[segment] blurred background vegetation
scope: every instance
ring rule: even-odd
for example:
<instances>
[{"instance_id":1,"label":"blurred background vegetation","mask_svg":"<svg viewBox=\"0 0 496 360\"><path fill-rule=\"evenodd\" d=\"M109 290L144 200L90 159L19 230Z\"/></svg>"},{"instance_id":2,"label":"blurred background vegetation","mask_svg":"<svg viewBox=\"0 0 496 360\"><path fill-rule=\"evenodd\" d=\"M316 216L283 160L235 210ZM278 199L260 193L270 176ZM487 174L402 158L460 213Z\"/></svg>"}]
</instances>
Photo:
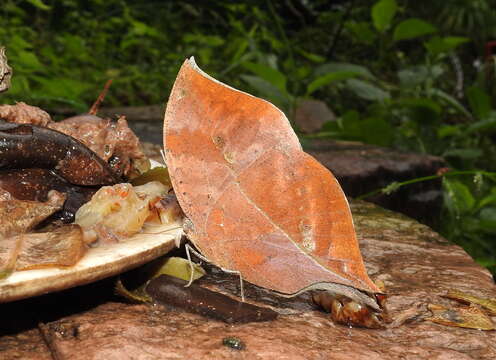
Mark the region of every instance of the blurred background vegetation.
<instances>
[{"instance_id":1,"label":"blurred background vegetation","mask_svg":"<svg viewBox=\"0 0 496 360\"><path fill-rule=\"evenodd\" d=\"M108 78L115 79L105 104L110 105L160 104L167 98L179 67L186 57L194 55L199 65L219 80L268 99L284 110L291 120L297 101L310 98L324 100L337 115L337 120L328 123L314 136L359 141L405 150L442 156L455 172L443 176L444 208L440 232L463 247L481 264L496 272L496 60L486 44L496 39L496 7L493 0L457 0L443 1L421 0L254 0L239 1L217 0L172 0L168 1L122 0L3 0L0 9L0 44L5 45L14 76L11 90L2 96L2 102L23 101L46 108L71 107L80 112L87 111Z\"/></svg>"}]
</instances>

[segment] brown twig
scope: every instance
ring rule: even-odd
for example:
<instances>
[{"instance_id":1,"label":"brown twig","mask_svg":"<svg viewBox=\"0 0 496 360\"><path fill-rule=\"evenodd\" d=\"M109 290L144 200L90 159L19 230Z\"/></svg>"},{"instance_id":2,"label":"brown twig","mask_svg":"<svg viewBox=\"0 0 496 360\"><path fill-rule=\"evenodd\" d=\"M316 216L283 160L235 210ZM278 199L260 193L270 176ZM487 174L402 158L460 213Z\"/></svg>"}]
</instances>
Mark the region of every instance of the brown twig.
<instances>
[{"instance_id":1,"label":"brown twig","mask_svg":"<svg viewBox=\"0 0 496 360\"><path fill-rule=\"evenodd\" d=\"M109 79L106 83L102 91L99 95L98 97L91 107L89 111L90 116L91 115L96 115L102 102L104 101L104 99L113 80Z\"/></svg>"}]
</instances>

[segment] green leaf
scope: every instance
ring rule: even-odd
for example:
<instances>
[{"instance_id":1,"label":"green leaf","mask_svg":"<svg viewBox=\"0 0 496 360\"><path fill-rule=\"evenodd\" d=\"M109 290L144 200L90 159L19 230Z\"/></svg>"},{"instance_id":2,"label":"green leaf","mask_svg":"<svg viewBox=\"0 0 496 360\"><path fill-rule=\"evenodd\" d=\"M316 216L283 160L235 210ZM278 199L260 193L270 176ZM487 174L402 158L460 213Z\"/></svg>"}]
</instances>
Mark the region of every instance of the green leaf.
<instances>
[{"instance_id":1,"label":"green leaf","mask_svg":"<svg viewBox=\"0 0 496 360\"><path fill-rule=\"evenodd\" d=\"M451 180L445 177L443 179L443 185L445 189L444 194L444 202L449 212L456 216L465 214L469 214L474 207L475 203L475 200L468 187L464 184L459 181L455 180Z\"/></svg>"},{"instance_id":2,"label":"green leaf","mask_svg":"<svg viewBox=\"0 0 496 360\"><path fill-rule=\"evenodd\" d=\"M131 25L130 34L140 36L145 36L158 37L159 33L157 29L151 26L150 26L143 22L135 20L131 20Z\"/></svg>"},{"instance_id":3,"label":"green leaf","mask_svg":"<svg viewBox=\"0 0 496 360\"><path fill-rule=\"evenodd\" d=\"M394 130L389 122L384 119L375 117L371 117L363 120L360 125L360 129L362 138L361 140L367 143L382 146L390 146L394 136Z\"/></svg>"},{"instance_id":4,"label":"green leaf","mask_svg":"<svg viewBox=\"0 0 496 360\"><path fill-rule=\"evenodd\" d=\"M37 91L34 95L50 97L55 97L69 99L74 100L78 100L82 94L92 87L92 85L88 83L79 80L75 78L55 77L52 78L38 77L35 79L42 85L41 89Z\"/></svg>"},{"instance_id":5,"label":"green leaf","mask_svg":"<svg viewBox=\"0 0 496 360\"><path fill-rule=\"evenodd\" d=\"M231 53L233 54L230 61L228 66L232 66L233 63L237 63L246 53L249 46L249 43L247 39L242 38L238 38L230 42L228 42L226 49L226 54L230 54Z\"/></svg>"},{"instance_id":6,"label":"green leaf","mask_svg":"<svg viewBox=\"0 0 496 360\"><path fill-rule=\"evenodd\" d=\"M329 63L323 64L316 68L314 72L316 76L320 76L325 75L329 73L340 72L347 72L356 73L356 75L368 79L375 79L375 76L370 72L368 68L360 65L349 63L342 63L333 62Z\"/></svg>"},{"instance_id":7,"label":"green leaf","mask_svg":"<svg viewBox=\"0 0 496 360\"><path fill-rule=\"evenodd\" d=\"M182 38L184 42L189 43L197 43L202 45L206 45L210 47L218 47L224 45L225 41L224 39L219 36L213 35L207 35L191 33L186 33ZM153 28L151 29L155 30L157 29Z\"/></svg>"},{"instance_id":8,"label":"green leaf","mask_svg":"<svg viewBox=\"0 0 496 360\"><path fill-rule=\"evenodd\" d=\"M12 85L10 89L7 94L12 96L15 95L20 98L24 98L26 94L30 94L30 85L27 76L19 74L18 74L12 78Z\"/></svg>"},{"instance_id":9,"label":"green leaf","mask_svg":"<svg viewBox=\"0 0 496 360\"><path fill-rule=\"evenodd\" d=\"M194 281L204 276L206 272L200 265L193 263L186 259L178 257L162 257L134 271L127 273L117 279L115 286L116 293L133 302L142 303L152 302L152 300L145 290L149 280L157 277L163 274L175 277L187 281L192 277Z\"/></svg>"},{"instance_id":10,"label":"green leaf","mask_svg":"<svg viewBox=\"0 0 496 360\"><path fill-rule=\"evenodd\" d=\"M45 69L34 52L22 50L17 54L15 64L17 66L19 66L19 70L30 72Z\"/></svg>"},{"instance_id":11,"label":"green leaf","mask_svg":"<svg viewBox=\"0 0 496 360\"><path fill-rule=\"evenodd\" d=\"M146 184L152 181L156 181L160 182L168 187L172 187L170 178L168 170L166 167L159 166L150 169L139 175L139 176L135 177L130 181L133 186L138 186Z\"/></svg>"},{"instance_id":12,"label":"green leaf","mask_svg":"<svg viewBox=\"0 0 496 360\"><path fill-rule=\"evenodd\" d=\"M296 51L302 55L302 56L311 61L315 63L321 63L325 62L326 58L320 55L313 53L311 53L299 48L296 48Z\"/></svg>"},{"instance_id":13,"label":"green leaf","mask_svg":"<svg viewBox=\"0 0 496 360\"><path fill-rule=\"evenodd\" d=\"M402 100L399 102L406 106L413 107L418 107L427 108L438 115L442 114L442 109L440 105L436 102L428 98L406 98Z\"/></svg>"},{"instance_id":14,"label":"green leaf","mask_svg":"<svg viewBox=\"0 0 496 360\"><path fill-rule=\"evenodd\" d=\"M334 120L332 120L325 122L322 126L321 131L324 132L331 132L336 133L341 131L338 121Z\"/></svg>"},{"instance_id":15,"label":"green leaf","mask_svg":"<svg viewBox=\"0 0 496 360\"><path fill-rule=\"evenodd\" d=\"M35 7L41 10L42 10L46 11L51 9L51 7L45 4L44 4L42 0L28 0L26 1Z\"/></svg>"},{"instance_id":16,"label":"green leaf","mask_svg":"<svg viewBox=\"0 0 496 360\"><path fill-rule=\"evenodd\" d=\"M425 66L417 66L413 67L402 69L398 71L397 75L400 81L400 85L404 87L414 87L419 85L423 83L427 78L428 72L428 68Z\"/></svg>"},{"instance_id":17,"label":"green leaf","mask_svg":"<svg viewBox=\"0 0 496 360\"><path fill-rule=\"evenodd\" d=\"M482 119L486 118L490 113L492 109L491 99L485 91L480 88L476 86L471 86L473 87L468 88L466 92L468 101L472 110L478 119Z\"/></svg>"},{"instance_id":18,"label":"green leaf","mask_svg":"<svg viewBox=\"0 0 496 360\"><path fill-rule=\"evenodd\" d=\"M491 111L486 117L485 119L476 122L470 125L466 130L466 135L478 132L484 132L491 131L496 129L496 111Z\"/></svg>"},{"instance_id":19,"label":"green leaf","mask_svg":"<svg viewBox=\"0 0 496 360\"><path fill-rule=\"evenodd\" d=\"M466 131L467 134L471 134L477 132L492 130L496 129L496 111L494 110L493 110L486 115L484 119L477 121L468 127Z\"/></svg>"},{"instance_id":20,"label":"green leaf","mask_svg":"<svg viewBox=\"0 0 496 360\"><path fill-rule=\"evenodd\" d=\"M371 26L369 22L363 22L347 21L345 24L345 28L351 33L355 41L362 44L370 45L374 43L377 37L377 33L375 31Z\"/></svg>"},{"instance_id":21,"label":"green leaf","mask_svg":"<svg viewBox=\"0 0 496 360\"><path fill-rule=\"evenodd\" d=\"M153 275L152 278L157 277L162 274L169 275L187 281L189 281L191 277L191 268L190 261L186 259L179 257L168 257L165 261L160 267ZM198 279L204 276L207 272L199 265L192 262L193 268L193 281Z\"/></svg>"},{"instance_id":22,"label":"green leaf","mask_svg":"<svg viewBox=\"0 0 496 360\"><path fill-rule=\"evenodd\" d=\"M247 75L240 75L241 79L250 85L254 89L259 92L261 96L272 102L277 106L287 110L289 105L289 98L279 90L279 89L269 82L257 76Z\"/></svg>"},{"instance_id":23,"label":"green leaf","mask_svg":"<svg viewBox=\"0 0 496 360\"><path fill-rule=\"evenodd\" d=\"M445 137L457 136L461 134L461 131L459 126L453 125L441 125L437 130L437 134L440 139L447 138Z\"/></svg>"},{"instance_id":24,"label":"green leaf","mask_svg":"<svg viewBox=\"0 0 496 360\"><path fill-rule=\"evenodd\" d=\"M383 32L388 29L396 13L397 9L397 4L395 0L379 0L372 8L371 14L374 26L379 32Z\"/></svg>"},{"instance_id":25,"label":"green leaf","mask_svg":"<svg viewBox=\"0 0 496 360\"><path fill-rule=\"evenodd\" d=\"M483 151L479 149L475 148L464 148L462 149L453 149L447 150L443 153L443 157L456 157L458 158L470 160L478 158L483 155Z\"/></svg>"},{"instance_id":26,"label":"green leaf","mask_svg":"<svg viewBox=\"0 0 496 360\"><path fill-rule=\"evenodd\" d=\"M31 92L26 95L26 98L33 102L42 101L44 102L59 103L70 106L76 113L82 113L88 110L89 105L83 102L78 99L74 100L66 97L61 97L46 95L42 93Z\"/></svg>"},{"instance_id":27,"label":"green leaf","mask_svg":"<svg viewBox=\"0 0 496 360\"><path fill-rule=\"evenodd\" d=\"M343 71L345 72L335 72L324 75L317 78L308 85L306 95L308 96L320 88L327 85L332 84L330 83L341 81L352 78L357 76L358 74L354 72L349 72Z\"/></svg>"},{"instance_id":28,"label":"green leaf","mask_svg":"<svg viewBox=\"0 0 496 360\"><path fill-rule=\"evenodd\" d=\"M94 56L86 47L87 41L82 37L66 33L57 37L57 41L61 44L58 46L62 47L67 60L71 59L85 65L89 65L94 58Z\"/></svg>"},{"instance_id":29,"label":"green leaf","mask_svg":"<svg viewBox=\"0 0 496 360\"><path fill-rule=\"evenodd\" d=\"M10 51L16 52L22 50L26 50L32 48L32 45L27 41L19 35L16 34L11 37L5 45L7 45L7 49L12 50Z\"/></svg>"},{"instance_id":30,"label":"green leaf","mask_svg":"<svg viewBox=\"0 0 496 360\"><path fill-rule=\"evenodd\" d=\"M491 257L478 257L473 259L480 265L487 268L493 275L496 274L496 259L495 259Z\"/></svg>"},{"instance_id":31,"label":"green leaf","mask_svg":"<svg viewBox=\"0 0 496 360\"><path fill-rule=\"evenodd\" d=\"M490 194L481 199L478 204L478 209L480 209L489 205L496 205L496 188L493 188Z\"/></svg>"},{"instance_id":32,"label":"green leaf","mask_svg":"<svg viewBox=\"0 0 496 360\"><path fill-rule=\"evenodd\" d=\"M255 56L256 55L252 52L248 52L238 57L240 58L233 58L230 62L230 64L221 71L220 74L221 77L224 76L234 69L238 67L243 63L247 61L252 60Z\"/></svg>"},{"instance_id":33,"label":"green leaf","mask_svg":"<svg viewBox=\"0 0 496 360\"><path fill-rule=\"evenodd\" d=\"M471 41L470 38L466 37L449 36L447 37L443 37L442 39L445 46L445 51L449 50L453 50L460 45Z\"/></svg>"},{"instance_id":34,"label":"green leaf","mask_svg":"<svg viewBox=\"0 0 496 360\"><path fill-rule=\"evenodd\" d=\"M220 36L214 35L206 35L202 37L202 43L212 47L219 47L224 45L225 43L225 39Z\"/></svg>"},{"instance_id":35,"label":"green leaf","mask_svg":"<svg viewBox=\"0 0 496 360\"><path fill-rule=\"evenodd\" d=\"M487 232L492 233L496 232L496 207L486 207L481 210L479 214L480 220L480 224L483 231Z\"/></svg>"},{"instance_id":36,"label":"green leaf","mask_svg":"<svg viewBox=\"0 0 496 360\"><path fill-rule=\"evenodd\" d=\"M341 117L339 118L343 121L350 122L356 122L360 121L360 112L359 112L356 110L347 110L344 115Z\"/></svg>"},{"instance_id":37,"label":"green leaf","mask_svg":"<svg viewBox=\"0 0 496 360\"><path fill-rule=\"evenodd\" d=\"M438 29L431 24L420 19L414 18L410 18L399 23L396 27L394 31L393 38L394 41L398 41L412 39L429 34L436 32Z\"/></svg>"},{"instance_id":38,"label":"green leaf","mask_svg":"<svg viewBox=\"0 0 496 360\"><path fill-rule=\"evenodd\" d=\"M428 41L423 44L429 52L434 55L437 55L441 53L447 53L452 51L462 44L471 40L465 37L444 37L442 38L438 36L434 36Z\"/></svg>"},{"instance_id":39,"label":"green leaf","mask_svg":"<svg viewBox=\"0 0 496 360\"><path fill-rule=\"evenodd\" d=\"M436 88L430 88L427 92L429 95L437 97L445 101L455 109L459 111L461 113L470 118L472 118L472 114L456 99L452 96L441 90Z\"/></svg>"},{"instance_id":40,"label":"green leaf","mask_svg":"<svg viewBox=\"0 0 496 360\"><path fill-rule=\"evenodd\" d=\"M375 86L368 82L357 79L350 79L346 81L346 87L359 97L366 100L375 101L383 101L390 98L389 93Z\"/></svg>"},{"instance_id":41,"label":"green leaf","mask_svg":"<svg viewBox=\"0 0 496 360\"><path fill-rule=\"evenodd\" d=\"M335 121L336 127L332 128L327 128L326 130L336 131L340 131L344 139L348 139L357 140L360 135L360 122L361 120L359 111L353 110L349 110Z\"/></svg>"},{"instance_id":42,"label":"green leaf","mask_svg":"<svg viewBox=\"0 0 496 360\"><path fill-rule=\"evenodd\" d=\"M143 286L136 289L130 290L124 285L121 277L118 277L115 283L114 290L116 294L121 296L129 301L133 303L147 303L152 301L151 297L144 291Z\"/></svg>"},{"instance_id":43,"label":"green leaf","mask_svg":"<svg viewBox=\"0 0 496 360\"><path fill-rule=\"evenodd\" d=\"M252 72L273 85L282 93L287 93L286 84L286 80L287 82L286 76L276 69L263 64L250 62L246 62L242 65Z\"/></svg>"},{"instance_id":44,"label":"green leaf","mask_svg":"<svg viewBox=\"0 0 496 360\"><path fill-rule=\"evenodd\" d=\"M341 138L344 139L364 142L369 144L373 144L383 146L387 146L391 144L394 135L394 131L388 121L378 117L370 117L363 119L360 118L360 114L356 111L352 110L345 113L337 122L341 129Z\"/></svg>"},{"instance_id":45,"label":"green leaf","mask_svg":"<svg viewBox=\"0 0 496 360\"><path fill-rule=\"evenodd\" d=\"M419 124L425 124L427 123L434 124L439 122L442 110L438 103L428 98L400 98L400 100L392 102L392 105L397 109L405 116Z\"/></svg>"},{"instance_id":46,"label":"green leaf","mask_svg":"<svg viewBox=\"0 0 496 360\"><path fill-rule=\"evenodd\" d=\"M299 81L299 82L307 80L310 76L312 71L312 67L310 66L309 66L302 65L295 68L293 68L292 76L295 81Z\"/></svg>"},{"instance_id":47,"label":"green leaf","mask_svg":"<svg viewBox=\"0 0 496 360\"><path fill-rule=\"evenodd\" d=\"M411 88L422 84L428 80L434 80L438 78L444 71L441 66L435 65L430 67L422 65L405 68L397 72L398 77L400 81L400 85L403 87Z\"/></svg>"}]
</instances>

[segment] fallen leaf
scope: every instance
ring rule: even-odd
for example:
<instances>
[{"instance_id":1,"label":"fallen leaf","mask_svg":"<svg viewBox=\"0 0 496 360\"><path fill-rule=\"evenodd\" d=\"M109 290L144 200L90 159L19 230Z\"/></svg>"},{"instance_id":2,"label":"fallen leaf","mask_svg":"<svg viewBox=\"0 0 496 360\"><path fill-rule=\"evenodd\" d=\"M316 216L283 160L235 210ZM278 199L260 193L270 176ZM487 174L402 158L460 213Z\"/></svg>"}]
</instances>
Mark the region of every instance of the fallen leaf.
<instances>
[{"instance_id":1,"label":"fallen leaf","mask_svg":"<svg viewBox=\"0 0 496 360\"><path fill-rule=\"evenodd\" d=\"M198 250L214 264L222 268L240 272L243 278L254 284L283 294L292 295L311 289L322 289L345 295L377 309L375 301L360 291L375 293L381 292L368 277L359 249L348 203L335 177L323 166L312 157L304 152L285 115L270 103L222 84L199 69L193 59L187 59L178 75L168 102L164 122L164 140L166 161L174 189L181 207L189 219L185 231Z\"/></svg>"},{"instance_id":2,"label":"fallen leaf","mask_svg":"<svg viewBox=\"0 0 496 360\"><path fill-rule=\"evenodd\" d=\"M383 280L379 279L376 279L374 282L374 283L381 292L385 293L386 291L386 286Z\"/></svg>"},{"instance_id":3,"label":"fallen leaf","mask_svg":"<svg viewBox=\"0 0 496 360\"><path fill-rule=\"evenodd\" d=\"M433 304L429 304L428 309L433 313L433 317L426 318L426 320L443 325L457 327L468 328L482 330L495 330L496 328L489 317L481 310L477 307L473 306L456 308L448 308L441 305Z\"/></svg>"},{"instance_id":4,"label":"fallen leaf","mask_svg":"<svg viewBox=\"0 0 496 360\"><path fill-rule=\"evenodd\" d=\"M415 321L418 321L424 318L427 311L422 303L419 302L414 304L410 307L396 314L392 320L387 324L387 328L396 328L408 323Z\"/></svg>"},{"instance_id":5,"label":"fallen leaf","mask_svg":"<svg viewBox=\"0 0 496 360\"><path fill-rule=\"evenodd\" d=\"M191 277L191 269L190 262L186 259L178 257L162 257L137 270L118 278L115 284L115 289L116 293L133 302L141 303L148 302L152 302L152 298L148 294L145 289L149 281L161 275L168 275L185 281L189 281ZM200 265L192 263L193 267L193 281L197 280L205 275L206 272Z\"/></svg>"},{"instance_id":6,"label":"fallen leaf","mask_svg":"<svg viewBox=\"0 0 496 360\"><path fill-rule=\"evenodd\" d=\"M133 303L147 303L152 302L152 298L144 291L145 284L136 289L130 290L124 285L121 276L116 280L114 289L116 294L121 296L129 301Z\"/></svg>"},{"instance_id":7,"label":"fallen leaf","mask_svg":"<svg viewBox=\"0 0 496 360\"><path fill-rule=\"evenodd\" d=\"M169 275L182 280L189 281L191 277L191 269L190 262L186 259L178 257L168 257L156 272L151 276L154 278L160 275ZM193 264L193 275L192 280L194 281L204 276L206 272L199 264Z\"/></svg>"},{"instance_id":8,"label":"fallen leaf","mask_svg":"<svg viewBox=\"0 0 496 360\"><path fill-rule=\"evenodd\" d=\"M450 289L444 297L458 301L467 304L476 304L482 307L487 311L489 315L496 316L496 299L494 298L488 299L479 297L454 289Z\"/></svg>"},{"instance_id":9,"label":"fallen leaf","mask_svg":"<svg viewBox=\"0 0 496 360\"><path fill-rule=\"evenodd\" d=\"M131 180L132 185L135 186L143 185L151 181L159 181L166 186L171 187L170 181L168 173L167 168L161 166L153 168L144 173L137 177Z\"/></svg>"}]
</instances>

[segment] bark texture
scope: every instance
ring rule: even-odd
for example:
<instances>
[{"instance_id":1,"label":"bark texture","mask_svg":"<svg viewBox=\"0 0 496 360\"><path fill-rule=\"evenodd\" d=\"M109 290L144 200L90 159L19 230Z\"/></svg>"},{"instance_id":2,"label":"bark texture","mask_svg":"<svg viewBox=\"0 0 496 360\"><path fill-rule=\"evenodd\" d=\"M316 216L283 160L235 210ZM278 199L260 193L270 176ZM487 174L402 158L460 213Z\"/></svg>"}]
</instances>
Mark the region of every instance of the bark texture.
<instances>
[{"instance_id":1,"label":"bark texture","mask_svg":"<svg viewBox=\"0 0 496 360\"><path fill-rule=\"evenodd\" d=\"M458 289L479 297L496 298L496 287L490 274L478 265L459 247L451 244L427 227L409 218L365 202L352 202L351 207L363 255L370 277L384 281L389 298L387 302L390 317L398 326L382 330L350 328L332 323L328 314L319 311L311 304L308 294L294 299L280 299L262 289L246 284L247 301L272 308L280 313L277 321L232 325L160 306L133 305L116 302L109 290L96 284L62 293L22 302L2 305L7 312L19 314L16 322L24 323L24 330L14 335L0 337L0 358L5 359L37 359L50 358L49 350L40 346L40 337L34 337L28 328L35 312L43 311L44 337L56 359L208 359L334 359L338 360L385 359L496 359L496 332L443 326L425 320L430 314L426 306L431 303L440 304L455 309L460 306L453 301L442 297L451 289ZM211 268L208 276L200 281L206 286L234 296L239 294L239 279ZM238 337L246 347L242 350L233 350L222 343L227 337ZM71 311L60 309L63 302L71 307ZM28 349L40 349L36 354ZM24 340L18 343L19 334Z\"/></svg>"}]
</instances>

